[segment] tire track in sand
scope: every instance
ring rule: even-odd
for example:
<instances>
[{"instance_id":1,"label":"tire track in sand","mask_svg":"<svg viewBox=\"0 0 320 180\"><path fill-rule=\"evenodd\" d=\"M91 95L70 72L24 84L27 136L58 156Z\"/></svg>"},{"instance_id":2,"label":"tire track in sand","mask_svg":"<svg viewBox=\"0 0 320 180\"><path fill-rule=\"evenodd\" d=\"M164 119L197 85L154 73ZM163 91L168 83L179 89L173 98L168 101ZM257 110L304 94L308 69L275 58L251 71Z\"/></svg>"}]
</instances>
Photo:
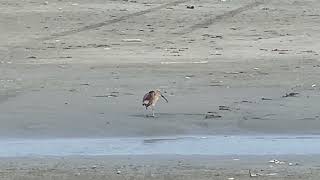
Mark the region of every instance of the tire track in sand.
<instances>
[{"instance_id":1,"label":"tire track in sand","mask_svg":"<svg viewBox=\"0 0 320 180\"><path fill-rule=\"evenodd\" d=\"M175 1L168 3L144 10L133 13L113 19L109 20L105 20L105 21L85 26L72 30L65 31L51 34L50 36L40 38L37 40L50 40L59 37L70 35L81 32L86 31L87 31L101 27L113 24L130 18L142 15L149 13L165 8L183 3L190 1L191 0L178 0L176 1Z\"/></svg>"},{"instance_id":2,"label":"tire track in sand","mask_svg":"<svg viewBox=\"0 0 320 180\"><path fill-rule=\"evenodd\" d=\"M200 29L211 25L225 19L230 18L245 11L247 11L256 7L264 3L264 0L259 0L261 1L256 0L256 1L246 5L230 11L228 11L222 14L215 16L212 17L206 20L199 23L193 25L179 32L175 33L178 36L190 33L198 29Z\"/></svg>"},{"instance_id":3,"label":"tire track in sand","mask_svg":"<svg viewBox=\"0 0 320 180\"><path fill-rule=\"evenodd\" d=\"M101 27L116 23L134 17L142 15L156 11L165 8L172 6L175 6L189 1L191 0L177 0L175 1L164 4L151 8L133 13L113 19L109 20L107 20L97 23L71 30L64 31L56 33L46 36L28 40L18 45L16 45L9 47L6 53L1 57L0 58L2 60L9 59L10 54L13 53L14 50L23 48L22 49L21 51L24 51L23 50L27 44L39 43L37 42L42 41L51 40L60 37L66 36L74 34L81 32L87 31Z\"/></svg>"}]
</instances>

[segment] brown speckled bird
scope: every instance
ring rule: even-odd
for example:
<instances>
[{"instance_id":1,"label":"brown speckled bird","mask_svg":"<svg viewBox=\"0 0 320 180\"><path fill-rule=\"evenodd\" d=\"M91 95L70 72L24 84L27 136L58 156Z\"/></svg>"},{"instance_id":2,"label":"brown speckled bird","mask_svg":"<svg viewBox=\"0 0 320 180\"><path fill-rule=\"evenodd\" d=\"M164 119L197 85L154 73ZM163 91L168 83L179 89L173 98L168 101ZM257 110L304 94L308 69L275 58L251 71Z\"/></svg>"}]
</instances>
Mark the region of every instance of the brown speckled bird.
<instances>
[{"instance_id":1,"label":"brown speckled bird","mask_svg":"<svg viewBox=\"0 0 320 180\"><path fill-rule=\"evenodd\" d=\"M157 102L161 96L168 104L168 100L163 96L159 90L154 90L156 91L151 91L144 95L143 99L143 103L142 105L146 107L146 110L150 105L152 110L152 114L153 118L155 116L154 113L154 107Z\"/></svg>"}]
</instances>

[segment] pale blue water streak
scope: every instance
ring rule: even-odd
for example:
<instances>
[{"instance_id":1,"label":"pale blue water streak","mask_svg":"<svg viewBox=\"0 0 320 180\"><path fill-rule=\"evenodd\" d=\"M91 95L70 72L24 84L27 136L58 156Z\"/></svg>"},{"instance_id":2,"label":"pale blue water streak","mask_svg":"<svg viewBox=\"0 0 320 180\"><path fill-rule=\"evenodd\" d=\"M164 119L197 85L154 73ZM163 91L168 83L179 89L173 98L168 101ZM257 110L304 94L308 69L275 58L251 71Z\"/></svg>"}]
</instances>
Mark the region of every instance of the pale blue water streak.
<instances>
[{"instance_id":1,"label":"pale blue water streak","mask_svg":"<svg viewBox=\"0 0 320 180\"><path fill-rule=\"evenodd\" d=\"M109 155L154 155L158 154L179 155L277 155L294 154L299 155L316 154L320 154L320 136L207 136L205 137L195 136L187 137L166 137L148 138L144 137L138 138L102 138L98 139L94 138L58 139L0 139L0 157L14 157L37 156L60 156L81 155L86 156Z\"/></svg>"}]
</instances>

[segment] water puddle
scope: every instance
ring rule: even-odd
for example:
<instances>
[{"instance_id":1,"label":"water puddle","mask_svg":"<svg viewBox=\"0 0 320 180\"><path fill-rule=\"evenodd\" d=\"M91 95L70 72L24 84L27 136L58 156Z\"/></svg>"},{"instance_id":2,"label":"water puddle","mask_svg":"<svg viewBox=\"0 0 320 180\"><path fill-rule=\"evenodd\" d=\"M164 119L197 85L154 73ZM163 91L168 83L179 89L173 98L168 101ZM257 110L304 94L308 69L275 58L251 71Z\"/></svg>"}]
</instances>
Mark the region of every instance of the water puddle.
<instances>
[{"instance_id":1,"label":"water puddle","mask_svg":"<svg viewBox=\"0 0 320 180\"><path fill-rule=\"evenodd\" d=\"M188 137L167 137L147 138L143 137L137 138L104 138L96 139L92 138L58 139L0 139L0 157L13 157L36 156L59 156L82 155L86 156L109 155L154 155L158 154L179 155L274 155L295 154L299 155L314 154L320 154L320 136L208 136L204 137L196 136L190 136Z\"/></svg>"}]
</instances>

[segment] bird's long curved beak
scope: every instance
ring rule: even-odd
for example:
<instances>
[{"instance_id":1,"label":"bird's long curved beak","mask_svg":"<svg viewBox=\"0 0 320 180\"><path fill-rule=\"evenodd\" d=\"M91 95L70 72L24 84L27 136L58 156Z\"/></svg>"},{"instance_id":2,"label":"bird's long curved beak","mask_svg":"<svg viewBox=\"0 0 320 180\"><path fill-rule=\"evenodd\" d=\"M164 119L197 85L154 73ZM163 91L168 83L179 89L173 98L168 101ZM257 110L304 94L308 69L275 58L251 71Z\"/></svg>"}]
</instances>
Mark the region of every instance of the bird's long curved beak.
<instances>
[{"instance_id":1,"label":"bird's long curved beak","mask_svg":"<svg viewBox=\"0 0 320 180\"><path fill-rule=\"evenodd\" d=\"M164 97L161 93L161 97L168 103L168 101L166 97Z\"/></svg>"}]
</instances>

